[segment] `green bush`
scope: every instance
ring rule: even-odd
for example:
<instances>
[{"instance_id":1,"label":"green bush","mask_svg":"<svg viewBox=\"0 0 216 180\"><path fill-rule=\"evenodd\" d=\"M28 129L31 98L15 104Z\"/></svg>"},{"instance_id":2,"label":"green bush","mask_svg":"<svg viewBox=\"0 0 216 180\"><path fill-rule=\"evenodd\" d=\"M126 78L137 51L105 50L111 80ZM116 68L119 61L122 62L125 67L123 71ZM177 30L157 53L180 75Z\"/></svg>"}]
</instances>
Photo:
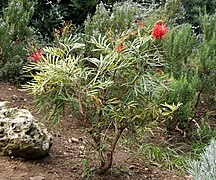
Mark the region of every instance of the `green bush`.
<instances>
[{"instance_id":1,"label":"green bush","mask_svg":"<svg viewBox=\"0 0 216 180\"><path fill-rule=\"evenodd\" d=\"M164 18L167 18L169 22L176 25L187 24L191 24L193 29L193 33L198 34L202 33L202 31L200 27L201 26L200 24L199 17L206 13L211 15L215 13L216 6L216 2L211 0L173 0L169 1L166 1L166 2L163 7L159 9L160 11L164 16Z\"/></svg>"},{"instance_id":2,"label":"green bush","mask_svg":"<svg viewBox=\"0 0 216 180\"><path fill-rule=\"evenodd\" d=\"M216 50L215 37L216 17L214 13L213 15L205 15L200 17L200 22L202 34L198 36L194 36L192 30L192 26L187 24L175 27L170 30L169 35L164 44L164 54L167 64L168 64L164 71L170 73L175 79L172 84L171 87L172 90L167 94L167 103L175 102L174 103L180 102L183 104L175 115L171 122L167 121L168 126L174 130L178 124L180 128L186 129L190 128L192 118L202 118L196 115L201 102L209 102L209 110L214 109L211 105L215 96L216 91L215 90L216 83L215 68L216 58L215 48Z\"/></svg>"},{"instance_id":3,"label":"green bush","mask_svg":"<svg viewBox=\"0 0 216 180\"><path fill-rule=\"evenodd\" d=\"M90 33L73 36L59 38L57 46L44 48L46 55L44 60L26 67L27 71L37 68L39 71L33 76L33 80L26 85L26 86L35 97L35 103L40 109L45 111L48 118L58 122L64 112L64 108L67 104L71 107L74 116L86 130L94 142L95 149L98 151L98 159L100 162L99 174L103 174L111 167L115 148L118 141L125 129L132 130L137 129L134 127L143 127L146 123L162 116L171 115L176 107L165 104L164 107L165 114L160 109L160 98L168 87L166 87L168 80L165 74L155 73L157 69L164 66L164 60L156 44L158 40L152 36L148 26L129 27L133 23L126 20L124 21L128 24L128 29L122 30L122 24L114 24L119 21L112 17L112 14L106 15L111 17L102 19L101 24L105 21L113 24L112 29L116 34L116 39L111 39L105 33L105 29L97 29L98 33ZM135 8L124 9L121 4L115 5L119 16L113 16L122 20L120 15L126 12L133 15ZM118 43L123 39L123 44ZM93 16L93 22L97 21ZM131 17L130 21L134 21ZM89 35L89 38L85 37Z\"/></svg>"},{"instance_id":4,"label":"green bush","mask_svg":"<svg viewBox=\"0 0 216 180\"><path fill-rule=\"evenodd\" d=\"M4 7L7 7L5 6L9 3L8 2L7 0L0 0L0 15L2 15L2 11Z\"/></svg>"},{"instance_id":5,"label":"green bush","mask_svg":"<svg viewBox=\"0 0 216 180\"><path fill-rule=\"evenodd\" d=\"M164 69L168 72L172 74L176 79L180 79L182 75L184 75L190 72L190 71L194 71L193 64L190 64L189 59L196 46L197 42L196 38L192 33L192 26L189 24L182 24L184 25L174 27L169 31L169 35L166 40L164 44L164 55L168 64L169 64L167 69Z\"/></svg>"},{"instance_id":6,"label":"green bush","mask_svg":"<svg viewBox=\"0 0 216 180\"><path fill-rule=\"evenodd\" d=\"M126 31L130 29L135 25L135 22L139 20L142 23L146 23L145 24L146 29L150 23L146 22L148 21L142 22L141 21L153 11L153 7L146 7L134 2L127 1L119 3L115 3L112 7L112 9L107 9L103 3L101 3L96 7L96 11L94 15L92 17L88 17L84 24L85 24L85 33L90 36L93 35L97 35L95 34L100 33L103 35L114 36Z\"/></svg>"},{"instance_id":7,"label":"green bush","mask_svg":"<svg viewBox=\"0 0 216 180\"><path fill-rule=\"evenodd\" d=\"M216 62L216 40L215 42L216 36L216 31L215 33L216 25L216 14L210 15L207 14L200 17L200 23L202 32L203 32L200 39L200 43L195 52L193 58L195 62L195 65L198 67L200 79L202 80L201 89L202 93L209 93L214 95L215 97L216 93L215 89L216 87L216 76L215 72Z\"/></svg>"},{"instance_id":8,"label":"green bush","mask_svg":"<svg viewBox=\"0 0 216 180\"><path fill-rule=\"evenodd\" d=\"M182 105L174 116L174 118L165 122L169 130L174 130L178 126L181 128L187 128L190 123L190 117L193 117L194 113L194 108L196 101L196 97L197 89L199 86L199 77L197 74L197 69L192 62L190 62L189 58L194 50L197 43L196 37L192 34L192 30L191 25L186 24L174 27L169 31L169 35L164 43L164 54L167 64L168 64L164 71L170 74L176 79L171 83L171 91L168 92L166 101L169 103L175 102L174 103L182 102Z\"/></svg>"},{"instance_id":9,"label":"green bush","mask_svg":"<svg viewBox=\"0 0 216 180\"><path fill-rule=\"evenodd\" d=\"M177 104L175 103L181 102L182 104L178 110L174 115L172 119L167 119L165 122L168 129L168 130L172 131L176 129L177 127L181 129L185 129L190 128L190 121L193 116L194 116L196 100L197 98L197 88L200 82L199 83L199 78L196 76L191 77L192 79L187 78L186 76L182 76L181 78L171 83L170 88L171 89L168 93L167 97L166 102L170 104L173 103Z\"/></svg>"},{"instance_id":10,"label":"green bush","mask_svg":"<svg viewBox=\"0 0 216 180\"><path fill-rule=\"evenodd\" d=\"M201 15L202 15L205 13L210 14L214 14L216 9L216 2L211 0L180 0L181 3L185 12L185 17L183 22L181 23L189 23L193 25L195 32L202 32L202 30L200 28L200 22L198 17Z\"/></svg>"},{"instance_id":11,"label":"green bush","mask_svg":"<svg viewBox=\"0 0 216 180\"><path fill-rule=\"evenodd\" d=\"M108 39L101 37L98 42L93 36L91 42L96 47L91 51L101 51L100 58L92 57L84 57L82 52L85 44L80 43L79 38L71 37L66 39L61 44L62 48L55 48L49 47L45 49L47 52L46 61L36 63L36 68L41 71L32 76L35 78L27 86L34 96L37 104L39 108L50 113L50 118L54 120L58 120L64 111L65 104L71 105L74 115L90 134L95 143L95 149L99 152L100 168L100 173L103 174L111 167L113 157L113 153L117 142L125 128L131 129L135 126L142 126L152 118L151 102L159 97L164 88L161 84L164 79L158 75L154 75L154 69L158 62L160 56L154 52L146 51L146 53L140 56L140 60L136 57L143 48L142 48L149 37L148 36L139 41L139 37L133 42L128 42L128 49L119 53L114 50L113 47L107 44ZM149 63L144 66L141 62L147 53L149 56ZM31 65L27 69L31 69Z\"/></svg>"},{"instance_id":12,"label":"green bush","mask_svg":"<svg viewBox=\"0 0 216 180\"><path fill-rule=\"evenodd\" d=\"M5 8L3 8L2 15L0 19L0 74L1 80L15 80L19 79L20 71L27 60L27 53L25 50L26 44L28 44L29 38L33 33L32 29L27 26L33 14L34 10L34 4L26 0L10 0ZM18 22L17 17L20 17Z\"/></svg>"},{"instance_id":13,"label":"green bush","mask_svg":"<svg viewBox=\"0 0 216 180\"><path fill-rule=\"evenodd\" d=\"M21 61L19 62L7 62L0 71L0 79L3 81L11 82L12 83L21 84L25 83L27 79L26 75L23 71L23 67L27 64L26 61Z\"/></svg>"},{"instance_id":14,"label":"green bush","mask_svg":"<svg viewBox=\"0 0 216 180\"><path fill-rule=\"evenodd\" d=\"M37 32L37 34L48 41L52 41L53 37L53 29L59 27L64 21L64 9L61 9L61 7L58 2L51 0L53 1L43 0L35 0L35 10L32 18L30 22L30 24Z\"/></svg>"},{"instance_id":15,"label":"green bush","mask_svg":"<svg viewBox=\"0 0 216 180\"><path fill-rule=\"evenodd\" d=\"M35 6L35 11L31 21L31 26L33 26L38 32L40 34L49 41L52 41L53 37L53 29L58 29L59 31L62 27L62 23L72 21L73 25L80 26L82 26L84 21L88 15L92 16L94 13L99 2L98 0L63 0L65 1L59 0L45 0L47 1L41 0L35 0L36 5ZM111 0L106 0L102 2L109 4L106 6L111 6L115 1Z\"/></svg>"}]
</instances>

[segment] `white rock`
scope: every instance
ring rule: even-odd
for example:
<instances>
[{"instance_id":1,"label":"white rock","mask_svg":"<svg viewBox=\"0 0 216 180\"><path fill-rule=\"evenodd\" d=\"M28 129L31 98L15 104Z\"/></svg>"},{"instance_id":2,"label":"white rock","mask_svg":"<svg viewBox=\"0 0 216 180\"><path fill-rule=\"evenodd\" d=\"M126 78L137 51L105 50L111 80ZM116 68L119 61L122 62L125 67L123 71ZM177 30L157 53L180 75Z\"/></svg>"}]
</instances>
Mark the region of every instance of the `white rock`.
<instances>
[{"instance_id":1,"label":"white rock","mask_svg":"<svg viewBox=\"0 0 216 180\"><path fill-rule=\"evenodd\" d=\"M4 104L3 102L0 102L0 150L0 154L5 155L15 156L22 157L27 159L31 159L42 158L48 154L52 145L52 138L43 124L35 120L33 116L29 111L25 109L7 108L3 105L1 107L1 104Z\"/></svg>"},{"instance_id":2,"label":"white rock","mask_svg":"<svg viewBox=\"0 0 216 180\"><path fill-rule=\"evenodd\" d=\"M44 180L46 179L42 176L33 176L35 177L30 177L30 180Z\"/></svg>"}]
</instances>

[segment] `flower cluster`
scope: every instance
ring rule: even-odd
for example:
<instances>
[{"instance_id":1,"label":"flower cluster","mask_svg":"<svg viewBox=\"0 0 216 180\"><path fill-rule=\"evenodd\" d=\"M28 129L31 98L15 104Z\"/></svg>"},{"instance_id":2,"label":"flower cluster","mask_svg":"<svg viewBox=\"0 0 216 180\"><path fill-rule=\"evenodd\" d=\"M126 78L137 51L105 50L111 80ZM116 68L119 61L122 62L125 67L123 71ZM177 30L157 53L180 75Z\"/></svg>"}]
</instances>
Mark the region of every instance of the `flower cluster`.
<instances>
[{"instance_id":1,"label":"flower cluster","mask_svg":"<svg viewBox=\"0 0 216 180\"><path fill-rule=\"evenodd\" d=\"M123 52L121 51L125 50L126 46L125 45L121 45L119 46L115 46L115 51L119 52Z\"/></svg>"},{"instance_id":2,"label":"flower cluster","mask_svg":"<svg viewBox=\"0 0 216 180\"><path fill-rule=\"evenodd\" d=\"M153 36L157 39L159 39L163 38L164 35L168 32L168 28L163 24L156 24L154 28L153 27L152 36Z\"/></svg>"},{"instance_id":3,"label":"flower cluster","mask_svg":"<svg viewBox=\"0 0 216 180\"><path fill-rule=\"evenodd\" d=\"M30 53L29 60L30 60L34 62L37 62L42 60L42 53L40 49L37 49L37 51L31 54Z\"/></svg>"}]
</instances>

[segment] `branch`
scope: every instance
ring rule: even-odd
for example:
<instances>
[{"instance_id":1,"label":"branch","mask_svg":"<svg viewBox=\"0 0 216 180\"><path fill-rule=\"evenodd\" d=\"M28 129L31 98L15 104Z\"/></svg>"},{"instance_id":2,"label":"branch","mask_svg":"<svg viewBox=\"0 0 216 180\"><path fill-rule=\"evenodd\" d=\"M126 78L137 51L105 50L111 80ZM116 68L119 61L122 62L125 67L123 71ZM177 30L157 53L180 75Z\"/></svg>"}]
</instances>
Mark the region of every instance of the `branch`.
<instances>
[{"instance_id":1,"label":"branch","mask_svg":"<svg viewBox=\"0 0 216 180\"><path fill-rule=\"evenodd\" d=\"M78 97L77 97L79 105L79 111L82 117L83 122L85 125L89 123L87 121L86 112L85 114L83 108L82 104L82 100L81 95L82 97L81 90L81 80L79 76L78 78Z\"/></svg>"},{"instance_id":2,"label":"branch","mask_svg":"<svg viewBox=\"0 0 216 180\"><path fill-rule=\"evenodd\" d=\"M193 116L192 119L194 119L196 117L197 113L197 108L200 102L200 99L204 88L202 87L199 92L197 98L196 103L194 107L194 111L195 111Z\"/></svg>"},{"instance_id":3,"label":"branch","mask_svg":"<svg viewBox=\"0 0 216 180\"><path fill-rule=\"evenodd\" d=\"M109 151L107 154L106 163L101 164L101 167L99 173L100 174L102 175L103 174L108 170L111 168L113 160L113 154L115 150L117 143L121 135L126 127L127 126L122 126L124 127L119 128L118 133L117 131L116 135L113 140Z\"/></svg>"}]
</instances>

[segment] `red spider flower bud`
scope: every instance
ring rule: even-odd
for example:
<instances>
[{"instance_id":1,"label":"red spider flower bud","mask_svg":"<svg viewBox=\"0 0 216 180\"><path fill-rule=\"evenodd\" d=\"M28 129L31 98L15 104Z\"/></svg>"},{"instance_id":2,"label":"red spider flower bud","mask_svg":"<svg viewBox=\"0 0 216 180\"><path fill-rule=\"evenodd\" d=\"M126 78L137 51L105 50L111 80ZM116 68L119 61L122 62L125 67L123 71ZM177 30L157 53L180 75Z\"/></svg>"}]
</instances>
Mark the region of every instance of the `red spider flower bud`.
<instances>
[{"instance_id":1,"label":"red spider flower bud","mask_svg":"<svg viewBox=\"0 0 216 180\"><path fill-rule=\"evenodd\" d=\"M42 60L42 53L40 49L37 49L37 51L31 54L30 53L29 60L30 60L34 62L38 62L38 61Z\"/></svg>"},{"instance_id":2,"label":"red spider flower bud","mask_svg":"<svg viewBox=\"0 0 216 180\"><path fill-rule=\"evenodd\" d=\"M115 51L119 52L123 51L126 47L125 45L120 45L122 46L115 46Z\"/></svg>"},{"instance_id":3,"label":"red spider flower bud","mask_svg":"<svg viewBox=\"0 0 216 180\"><path fill-rule=\"evenodd\" d=\"M161 39L168 31L168 29L165 25L161 24L156 24L154 27L152 32L152 36L153 36L157 39Z\"/></svg>"}]
</instances>

